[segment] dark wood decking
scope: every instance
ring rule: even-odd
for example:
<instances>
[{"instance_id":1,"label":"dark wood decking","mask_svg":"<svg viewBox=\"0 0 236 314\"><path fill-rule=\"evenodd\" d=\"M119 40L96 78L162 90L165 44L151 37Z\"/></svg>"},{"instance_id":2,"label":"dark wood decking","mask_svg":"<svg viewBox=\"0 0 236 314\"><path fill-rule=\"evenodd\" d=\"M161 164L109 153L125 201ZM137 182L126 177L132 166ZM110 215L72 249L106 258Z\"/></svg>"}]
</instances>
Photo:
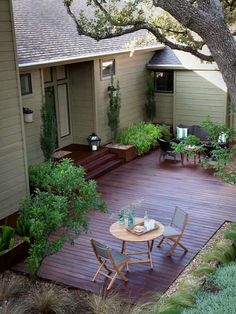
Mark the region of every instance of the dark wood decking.
<instances>
[{"instance_id":1,"label":"dark wood decking","mask_svg":"<svg viewBox=\"0 0 236 314\"><path fill-rule=\"evenodd\" d=\"M165 245L161 249L153 248L154 271L149 270L149 265L131 265L128 275L129 281L126 287L121 280L117 280L113 287L129 299L138 300L149 296L156 292L163 293L201 248L222 224L226 220L236 220L236 187L224 183L196 165L190 162L182 166L180 162L166 161L159 164L157 156L159 152L155 151L148 155L123 165L110 173L98 179L98 188L109 207L109 213L105 214L97 212L91 213L90 219L89 232L80 236L76 241L74 247L67 243L60 252L45 259L39 272L40 277L95 292L101 289L105 279L101 277L100 284L91 284L91 279L99 265L92 252L89 242L91 237L102 241L112 247L119 249L122 244L109 233L109 225L117 219L117 214L118 209L144 197L143 205L136 216L144 216L144 210L148 210L149 216L163 223L169 223L176 204L189 212L190 216L189 222L182 242L191 250L186 255L178 247L171 258L166 256L169 246ZM22 262L14 268L21 271L25 268ZM142 249L142 244L132 245L132 249Z\"/></svg>"}]
</instances>

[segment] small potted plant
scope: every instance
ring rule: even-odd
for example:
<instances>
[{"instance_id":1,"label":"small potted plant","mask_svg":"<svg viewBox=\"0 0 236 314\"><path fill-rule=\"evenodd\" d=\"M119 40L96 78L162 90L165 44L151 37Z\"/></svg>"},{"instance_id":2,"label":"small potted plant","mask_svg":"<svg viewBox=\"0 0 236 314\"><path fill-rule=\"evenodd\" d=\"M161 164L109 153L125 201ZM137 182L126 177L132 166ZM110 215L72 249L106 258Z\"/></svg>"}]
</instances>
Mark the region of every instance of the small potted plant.
<instances>
[{"instance_id":1,"label":"small potted plant","mask_svg":"<svg viewBox=\"0 0 236 314\"><path fill-rule=\"evenodd\" d=\"M29 108L23 107L24 121L24 122L29 123L33 122L33 110Z\"/></svg>"}]
</instances>

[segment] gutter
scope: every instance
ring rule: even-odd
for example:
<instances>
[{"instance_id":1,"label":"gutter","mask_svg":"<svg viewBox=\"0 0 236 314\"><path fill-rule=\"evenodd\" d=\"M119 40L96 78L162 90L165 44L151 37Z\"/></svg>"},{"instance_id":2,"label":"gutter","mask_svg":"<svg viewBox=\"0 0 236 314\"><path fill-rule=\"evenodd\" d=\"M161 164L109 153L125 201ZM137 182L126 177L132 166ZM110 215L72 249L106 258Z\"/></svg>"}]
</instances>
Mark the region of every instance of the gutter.
<instances>
[{"instance_id":1,"label":"gutter","mask_svg":"<svg viewBox=\"0 0 236 314\"><path fill-rule=\"evenodd\" d=\"M90 61L96 59L94 58L104 57L126 53L130 53L130 55L132 55L136 52L154 51L161 50L165 48L165 45L161 44L157 44L159 45L148 47L142 48L144 47L134 49L134 50L129 49L125 49L117 51L111 51L98 53L94 54L90 54L82 55L78 57L60 58L51 60L41 61L36 62L26 63L19 64L19 68L22 69L40 68L45 67L53 66L63 64L70 64L85 61Z\"/></svg>"},{"instance_id":2,"label":"gutter","mask_svg":"<svg viewBox=\"0 0 236 314\"><path fill-rule=\"evenodd\" d=\"M171 70L183 70L200 71L207 71L205 70L212 71L219 71L218 67L211 67L206 65L201 67L202 66L189 66L169 64L153 65L147 64L147 69L152 70L164 69Z\"/></svg>"}]
</instances>

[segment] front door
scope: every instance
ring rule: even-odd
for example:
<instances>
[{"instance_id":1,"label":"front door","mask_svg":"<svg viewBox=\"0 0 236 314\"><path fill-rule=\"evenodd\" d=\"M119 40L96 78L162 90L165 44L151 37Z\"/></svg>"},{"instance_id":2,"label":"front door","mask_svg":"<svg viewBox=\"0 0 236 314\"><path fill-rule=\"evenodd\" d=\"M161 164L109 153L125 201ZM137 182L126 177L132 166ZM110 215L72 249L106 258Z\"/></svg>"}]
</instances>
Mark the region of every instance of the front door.
<instances>
[{"instance_id":1,"label":"front door","mask_svg":"<svg viewBox=\"0 0 236 314\"><path fill-rule=\"evenodd\" d=\"M72 143L71 120L70 116L69 95L69 87L68 72L66 66L62 66L52 67L44 69L44 80L45 96L46 98L48 93L53 93L53 96L55 105L55 109L57 121L57 140L59 148L67 145Z\"/></svg>"}]
</instances>

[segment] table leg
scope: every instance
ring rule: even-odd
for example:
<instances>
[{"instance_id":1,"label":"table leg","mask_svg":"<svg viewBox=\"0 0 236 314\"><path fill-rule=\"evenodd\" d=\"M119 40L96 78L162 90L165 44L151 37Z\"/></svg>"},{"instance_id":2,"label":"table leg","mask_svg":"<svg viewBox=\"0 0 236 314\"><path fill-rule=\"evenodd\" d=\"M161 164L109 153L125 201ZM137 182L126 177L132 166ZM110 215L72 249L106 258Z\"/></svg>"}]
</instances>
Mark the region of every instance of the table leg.
<instances>
[{"instance_id":1,"label":"table leg","mask_svg":"<svg viewBox=\"0 0 236 314\"><path fill-rule=\"evenodd\" d=\"M152 256L153 241L153 240L151 241L147 241L147 245L148 251L147 250L148 257L150 264L150 268L153 269Z\"/></svg>"},{"instance_id":2,"label":"table leg","mask_svg":"<svg viewBox=\"0 0 236 314\"><path fill-rule=\"evenodd\" d=\"M125 254L126 248L126 242L124 241L122 241L122 245L121 252L123 254Z\"/></svg>"}]
</instances>

